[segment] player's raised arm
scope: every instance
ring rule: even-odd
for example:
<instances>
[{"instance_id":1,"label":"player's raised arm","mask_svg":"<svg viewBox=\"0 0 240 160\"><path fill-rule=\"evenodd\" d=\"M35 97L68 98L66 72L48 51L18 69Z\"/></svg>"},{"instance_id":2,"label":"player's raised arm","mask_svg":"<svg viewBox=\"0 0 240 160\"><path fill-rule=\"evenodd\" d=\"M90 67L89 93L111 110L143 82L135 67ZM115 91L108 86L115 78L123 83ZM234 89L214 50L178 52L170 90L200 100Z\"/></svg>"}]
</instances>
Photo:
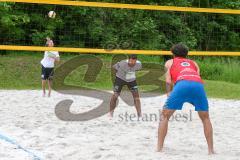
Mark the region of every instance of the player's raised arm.
<instances>
[{"instance_id":1,"label":"player's raised arm","mask_svg":"<svg viewBox=\"0 0 240 160\"><path fill-rule=\"evenodd\" d=\"M55 62L60 62L60 57L58 52L56 52L56 57L54 58Z\"/></svg>"}]
</instances>

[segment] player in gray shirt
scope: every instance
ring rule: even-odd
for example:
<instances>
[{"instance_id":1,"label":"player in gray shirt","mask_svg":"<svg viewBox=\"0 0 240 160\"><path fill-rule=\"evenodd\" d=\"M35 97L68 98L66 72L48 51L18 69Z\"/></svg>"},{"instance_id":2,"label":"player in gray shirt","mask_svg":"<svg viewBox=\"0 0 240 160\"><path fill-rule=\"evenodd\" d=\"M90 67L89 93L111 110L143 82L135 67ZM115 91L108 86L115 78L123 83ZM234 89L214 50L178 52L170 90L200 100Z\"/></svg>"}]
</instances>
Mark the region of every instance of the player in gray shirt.
<instances>
[{"instance_id":1,"label":"player in gray shirt","mask_svg":"<svg viewBox=\"0 0 240 160\"><path fill-rule=\"evenodd\" d=\"M143 67L142 66L141 62L137 60L137 56L135 55L130 55L128 59L127 60L123 60L113 65L113 67L116 72L116 78L114 84L114 93L111 99L110 106L110 116L113 117L114 110L116 107L116 103L119 96L124 85L127 85L132 94L134 99L134 103L137 111L138 117L141 117L141 108L140 97L138 92L138 88L136 80L136 76L135 72L141 69Z\"/></svg>"}]
</instances>

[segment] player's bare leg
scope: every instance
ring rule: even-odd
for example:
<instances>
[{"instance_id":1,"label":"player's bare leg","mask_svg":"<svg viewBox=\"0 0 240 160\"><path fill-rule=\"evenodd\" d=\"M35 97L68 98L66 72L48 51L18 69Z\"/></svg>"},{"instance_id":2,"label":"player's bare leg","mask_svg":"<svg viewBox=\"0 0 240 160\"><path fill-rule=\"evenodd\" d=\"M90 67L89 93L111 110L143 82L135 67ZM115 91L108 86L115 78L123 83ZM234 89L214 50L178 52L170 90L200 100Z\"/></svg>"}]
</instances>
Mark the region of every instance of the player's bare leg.
<instances>
[{"instance_id":1,"label":"player's bare leg","mask_svg":"<svg viewBox=\"0 0 240 160\"><path fill-rule=\"evenodd\" d=\"M164 109L161 114L160 119L159 127L158 132L158 137L157 152L161 152L163 148L165 138L167 134L168 128L168 122L170 118L173 114L176 111L174 110L170 110Z\"/></svg>"},{"instance_id":2,"label":"player's bare leg","mask_svg":"<svg viewBox=\"0 0 240 160\"><path fill-rule=\"evenodd\" d=\"M141 107L140 97L138 91L133 91L131 92L133 96L134 102L137 112L138 117L141 117L142 116Z\"/></svg>"},{"instance_id":3,"label":"player's bare leg","mask_svg":"<svg viewBox=\"0 0 240 160\"><path fill-rule=\"evenodd\" d=\"M48 97L52 96L51 95L52 85L52 80L48 80Z\"/></svg>"},{"instance_id":4,"label":"player's bare leg","mask_svg":"<svg viewBox=\"0 0 240 160\"><path fill-rule=\"evenodd\" d=\"M43 92L42 96L45 97L46 93L46 80L42 80L42 88Z\"/></svg>"},{"instance_id":5,"label":"player's bare leg","mask_svg":"<svg viewBox=\"0 0 240 160\"><path fill-rule=\"evenodd\" d=\"M213 141L213 131L211 122L209 117L209 113L207 112L198 112L200 118L203 124L205 137L208 145L208 149L209 155L216 153L214 152Z\"/></svg>"},{"instance_id":6,"label":"player's bare leg","mask_svg":"<svg viewBox=\"0 0 240 160\"><path fill-rule=\"evenodd\" d=\"M116 93L116 92L112 95L110 103L110 117L113 117L114 111L116 107L118 98L119 97L119 93Z\"/></svg>"}]
</instances>

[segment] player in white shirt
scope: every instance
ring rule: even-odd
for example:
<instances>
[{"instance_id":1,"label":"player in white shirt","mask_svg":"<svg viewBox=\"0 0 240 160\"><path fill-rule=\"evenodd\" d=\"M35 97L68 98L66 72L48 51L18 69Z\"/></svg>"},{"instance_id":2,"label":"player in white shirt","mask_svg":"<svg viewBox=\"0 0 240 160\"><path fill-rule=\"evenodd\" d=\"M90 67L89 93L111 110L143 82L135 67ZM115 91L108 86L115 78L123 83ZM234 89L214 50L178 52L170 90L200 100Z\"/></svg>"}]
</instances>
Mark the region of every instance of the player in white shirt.
<instances>
[{"instance_id":1,"label":"player in white shirt","mask_svg":"<svg viewBox=\"0 0 240 160\"><path fill-rule=\"evenodd\" d=\"M42 81L43 97L46 95L46 83L48 83L48 97L52 96L51 95L52 78L53 78L55 62L59 62L60 61L60 57L58 51L45 51L44 53L44 57L41 61L42 69L41 78L42 76ZM54 47L54 44L52 40L51 39L47 39L47 41L46 45L49 47Z\"/></svg>"}]
</instances>

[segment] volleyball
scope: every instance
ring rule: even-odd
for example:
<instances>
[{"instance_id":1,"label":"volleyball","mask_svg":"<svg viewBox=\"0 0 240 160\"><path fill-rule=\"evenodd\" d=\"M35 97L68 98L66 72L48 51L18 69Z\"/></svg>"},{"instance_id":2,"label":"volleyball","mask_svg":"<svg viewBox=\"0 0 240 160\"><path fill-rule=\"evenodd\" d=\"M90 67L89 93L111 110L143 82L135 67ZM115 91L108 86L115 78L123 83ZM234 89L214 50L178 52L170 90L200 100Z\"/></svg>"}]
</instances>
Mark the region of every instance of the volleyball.
<instances>
[{"instance_id":1,"label":"volleyball","mask_svg":"<svg viewBox=\"0 0 240 160\"><path fill-rule=\"evenodd\" d=\"M48 16L50 18L55 18L56 14L54 11L49 11Z\"/></svg>"}]
</instances>

